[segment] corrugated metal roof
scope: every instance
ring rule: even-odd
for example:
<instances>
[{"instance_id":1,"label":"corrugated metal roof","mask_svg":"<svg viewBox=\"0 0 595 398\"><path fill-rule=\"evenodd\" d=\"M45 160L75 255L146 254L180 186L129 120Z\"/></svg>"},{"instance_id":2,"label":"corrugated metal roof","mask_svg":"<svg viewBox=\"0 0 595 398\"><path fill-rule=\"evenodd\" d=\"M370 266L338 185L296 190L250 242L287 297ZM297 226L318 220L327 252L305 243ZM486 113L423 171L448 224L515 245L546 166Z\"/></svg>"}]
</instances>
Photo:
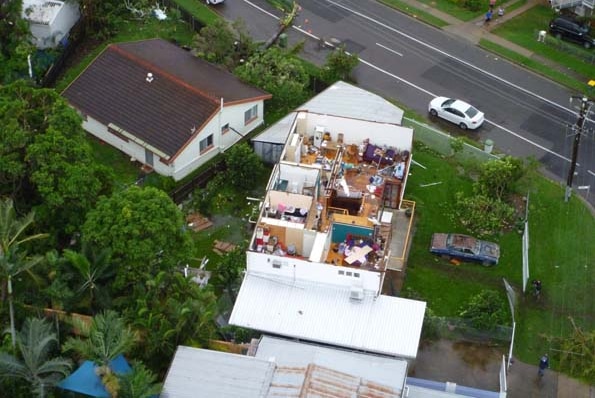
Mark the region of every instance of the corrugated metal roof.
<instances>
[{"instance_id":1,"label":"corrugated metal roof","mask_svg":"<svg viewBox=\"0 0 595 398\"><path fill-rule=\"evenodd\" d=\"M299 110L306 110L310 112L384 123L401 124L404 112L399 108L378 95L344 82L340 81L334 84L307 102L296 109ZM296 112L292 112L275 124L258 135L251 141L279 144L285 143Z\"/></svg>"},{"instance_id":2,"label":"corrugated metal roof","mask_svg":"<svg viewBox=\"0 0 595 398\"><path fill-rule=\"evenodd\" d=\"M276 363L280 366L304 367L312 363L352 375L357 375L361 378L379 383L398 391L402 390L406 379L408 365L407 361L383 356L354 352L339 348L331 348L315 344L293 341L277 337L263 336L259 341L255 357L266 360L274 357Z\"/></svg>"},{"instance_id":3,"label":"corrugated metal roof","mask_svg":"<svg viewBox=\"0 0 595 398\"><path fill-rule=\"evenodd\" d=\"M405 358L416 358L426 304L425 302L380 295L376 298L367 296L361 301L351 301L349 287L331 286L311 282L279 278L255 273L247 273L240 289L229 323L271 333L344 347Z\"/></svg>"},{"instance_id":4,"label":"corrugated metal roof","mask_svg":"<svg viewBox=\"0 0 595 398\"><path fill-rule=\"evenodd\" d=\"M278 397L339 398L401 398L401 392L380 384L366 380L358 376L348 374L314 364L310 364L305 367L290 367L278 366L274 375L267 398Z\"/></svg>"},{"instance_id":5,"label":"corrugated metal roof","mask_svg":"<svg viewBox=\"0 0 595 398\"><path fill-rule=\"evenodd\" d=\"M182 346L179 346L169 369L160 397L165 398L210 398L214 397L225 398L253 398L266 397L275 368L275 364L265 360L233 354Z\"/></svg>"}]
</instances>

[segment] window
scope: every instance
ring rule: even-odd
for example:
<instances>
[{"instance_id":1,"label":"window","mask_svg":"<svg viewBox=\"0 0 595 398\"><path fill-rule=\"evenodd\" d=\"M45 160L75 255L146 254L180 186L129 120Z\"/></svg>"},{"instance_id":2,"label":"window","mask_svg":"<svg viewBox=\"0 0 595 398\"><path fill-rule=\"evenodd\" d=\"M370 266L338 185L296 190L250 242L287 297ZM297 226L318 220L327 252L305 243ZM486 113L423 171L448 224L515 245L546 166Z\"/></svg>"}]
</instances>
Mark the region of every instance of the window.
<instances>
[{"instance_id":1,"label":"window","mask_svg":"<svg viewBox=\"0 0 595 398\"><path fill-rule=\"evenodd\" d=\"M202 140L201 140L199 145L200 153L202 153L206 151L212 147L213 145L213 135L209 135L209 136Z\"/></svg>"},{"instance_id":2,"label":"window","mask_svg":"<svg viewBox=\"0 0 595 398\"><path fill-rule=\"evenodd\" d=\"M358 273L354 273L354 277L359 278L360 276L360 274Z\"/></svg>"},{"instance_id":3,"label":"window","mask_svg":"<svg viewBox=\"0 0 595 398\"><path fill-rule=\"evenodd\" d=\"M338 272L339 275L343 275L346 273L344 271L340 270Z\"/></svg>"},{"instance_id":4,"label":"window","mask_svg":"<svg viewBox=\"0 0 595 398\"><path fill-rule=\"evenodd\" d=\"M229 125L229 123L227 123L221 127L221 133L224 134L228 132L230 128Z\"/></svg>"},{"instance_id":5,"label":"window","mask_svg":"<svg viewBox=\"0 0 595 398\"><path fill-rule=\"evenodd\" d=\"M352 276L352 272L346 272L346 276Z\"/></svg>"},{"instance_id":6,"label":"window","mask_svg":"<svg viewBox=\"0 0 595 398\"><path fill-rule=\"evenodd\" d=\"M251 122L258 117L258 107L259 106L255 105L254 106L245 112L245 117L244 115L245 121L245 125L249 124Z\"/></svg>"}]
</instances>

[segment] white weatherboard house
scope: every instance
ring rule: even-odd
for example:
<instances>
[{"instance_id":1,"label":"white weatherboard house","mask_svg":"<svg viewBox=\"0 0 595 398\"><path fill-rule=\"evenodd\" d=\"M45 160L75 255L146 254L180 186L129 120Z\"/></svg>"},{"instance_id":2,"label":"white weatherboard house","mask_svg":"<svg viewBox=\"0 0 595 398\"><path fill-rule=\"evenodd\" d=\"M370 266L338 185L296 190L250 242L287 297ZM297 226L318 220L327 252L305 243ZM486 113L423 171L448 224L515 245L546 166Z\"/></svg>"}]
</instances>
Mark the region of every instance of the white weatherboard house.
<instances>
[{"instance_id":1,"label":"white weatherboard house","mask_svg":"<svg viewBox=\"0 0 595 398\"><path fill-rule=\"evenodd\" d=\"M23 0L22 18L29 22L30 28L35 46L40 49L56 47L65 36L67 36L70 30L80 17L78 3L69 1L45 0Z\"/></svg>"},{"instance_id":2,"label":"white weatherboard house","mask_svg":"<svg viewBox=\"0 0 595 398\"><path fill-rule=\"evenodd\" d=\"M293 113L291 121L284 124L286 141L271 175L253 236L247 252L247 270L230 318L230 324L293 338L410 360L416 357L426 305L424 302L380 295L391 256L393 222L401 211L411 158L413 130L399 125L400 119L392 123L388 120L376 121L363 119L360 113L357 117L337 116L328 112L298 111Z\"/></svg>"},{"instance_id":3,"label":"white weatherboard house","mask_svg":"<svg viewBox=\"0 0 595 398\"><path fill-rule=\"evenodd\" d=\"M83 117L83 129L118 149L160 174L179 180L237 142L263 122L264 100L271 98L270 94L242 82L231 74L196 57L175 45L161 39L152 39L135 42L111 44L64 90L63 95Z\"/></svg>"}]
</instances>

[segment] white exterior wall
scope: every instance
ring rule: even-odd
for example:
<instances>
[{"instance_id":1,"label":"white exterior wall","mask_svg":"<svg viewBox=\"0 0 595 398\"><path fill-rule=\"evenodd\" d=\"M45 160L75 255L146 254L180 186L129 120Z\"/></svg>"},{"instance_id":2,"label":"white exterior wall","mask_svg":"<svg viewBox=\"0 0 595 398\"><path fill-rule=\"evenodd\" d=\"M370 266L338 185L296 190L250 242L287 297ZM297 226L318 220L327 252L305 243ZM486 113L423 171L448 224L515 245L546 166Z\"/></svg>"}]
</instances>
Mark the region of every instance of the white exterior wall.
<instances>
[{"instance_id":1,"label":"white exterior wall","mask_svg":"<svg viewBox=\"0 0 595 398\"><path fill-rule=\"evenodd\" d=\"M91 134L139 161L144 164L145 160L145 148L133 142L124 140L110 133L105 125L87 115L87 120L83 122L83 128ZM159 174L167 176L172 176L174 168L163 163L159 160L159 156L154 155L153 169Z\"/></svg>"},{"instance_id":2,"label":"white exterior wall","mask_svg":"<svg viewBox=\"0 0 595 398\"><path fill-rule=\"evenodd\" d=\"M359 143L368 138L371 144L392 146L398 149L411 151L413 140L413 130L410 128L384 123L380 123L311 113L306 113L307 117L306 122L306 134L312 136L317 126L325 127L327 131L331 134L331 140L337 140L338 134L343 132L346 144Z\"/></svg>"},{"instance_id":3,"label":"white exterior wall","mask_svg":"<svg viewBox=\"0 0 595 398\"><path fill-rule=\"evenodd\" d=\"M271 254L246 251L247 261L247 271L268 274L272 276L289 278L332 285L349 287L353 286L357 286L375 294L379 294L380 284L382 273L360 269L345 267L338 267L330 264L322 263L313 263L307 260L291 257L276 256ZM339 275L339 271L348 272L352 272L351 276L343 275ZM272 266L280 263L280 269ZM355 273L359 273L359 277L355 277Z\"/></svg>"},{"instance_id":4,"label":"white exterior wall","mask_svg":"<svg viewBox=\"0 0 595 398\"><path fill-rule=\"evenodd\" d=\"M228 148L240 140L245 135L263 123L263 101L256 101L238 105L223 107L222 111L210 121L193 141L189 143L173 162L174 173L172 175L175 180L180 180L200 166ZM258 117L247 125L244 125L244 113L255 105L258 105ZM213 134L213 148L200 156L200 141ZM221 134L221 127L229 123L230 129L225 134ZM232 127L236 131L231 130ZM241 137L237 132L241 133Z\"/></svg>"}]
</instances>

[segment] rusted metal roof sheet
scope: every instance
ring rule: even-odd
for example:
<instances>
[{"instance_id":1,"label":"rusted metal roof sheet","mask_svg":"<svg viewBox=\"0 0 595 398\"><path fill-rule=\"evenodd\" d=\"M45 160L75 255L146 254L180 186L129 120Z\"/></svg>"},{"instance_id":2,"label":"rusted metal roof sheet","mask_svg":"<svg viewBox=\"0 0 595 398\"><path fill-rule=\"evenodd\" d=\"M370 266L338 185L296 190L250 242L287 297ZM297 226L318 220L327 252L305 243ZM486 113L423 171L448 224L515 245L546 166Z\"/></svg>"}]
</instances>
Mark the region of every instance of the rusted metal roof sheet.
<instances>
[{"instance_id":1,"label":"rusted metal roof sheet","mask_svg":"<svg viewBox=\"0 0 595 398\"><path fill-rule=\"evenodd\" d=\"M407 374L408 362L404 360L371 354L354 352L348 349L334 348L317 344L291 340L283 338L264 335L258 342L253 355L264 360L273 359L279 366L303 368L312 363L344 373L358 376L365 380L372 381L377 384L384 385L400 392L404 387Z\"/></svg>"},{"instance_id":2,"label":"rusted metal roof sheet","mask_svg":"<svg viewBox=\"0 0 595 398\"><path fill-rule=\"evenodd\" d=\"M359 377L314 364L310 364L305 367L294 367L278 366L275 370L267 398L279 397L330 398L401 398L401 392L390 387L366 380Z\"/></svg>"}]
</instances>

